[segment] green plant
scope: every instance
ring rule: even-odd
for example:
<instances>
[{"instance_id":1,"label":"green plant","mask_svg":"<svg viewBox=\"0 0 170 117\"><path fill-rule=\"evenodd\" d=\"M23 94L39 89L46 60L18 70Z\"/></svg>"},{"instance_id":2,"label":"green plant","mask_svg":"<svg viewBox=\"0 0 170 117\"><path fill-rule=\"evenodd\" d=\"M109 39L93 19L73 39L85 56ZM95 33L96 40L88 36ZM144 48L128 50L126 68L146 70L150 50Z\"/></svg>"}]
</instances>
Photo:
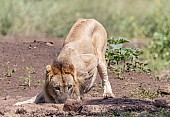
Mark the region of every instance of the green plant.
<instances>
[{"instance_id":1,"label":"green plant","mask_svg":"<svg viewBox=\"0 0 170 117\"><path fill-rule=\"evenodd\" d=\"M161 117L168 117L170 114L170 110L167 110L163 108L160 108L156 113L155 111L155 115Z\"/></svg>"},{"instance_id":2,"label":"green plant","mask_svg":"<svg viewBox=\"0 0 170 117\"><path fill-rule=\"evenodd\" d=\"M28 67L26 66L25 68L29 75L30 74L35 74L35 72L34 68L30 67Z\"/></svg>"},{"instance_id":3,"label":"green plant","mask_svg":"<svg viewBox=\"0 0 170 117\"><path fill-rule=\"evenodd\" d=\"M126 65L126 71L137 71L142 73L143 72L149 74L150 74L151 70L148 66L148 63L145 63L138 60L137 60L132 63L127 62Z\"/></svg>"},{"instance_id":4,"label":"green plant","mask_svg":"<svg viewBox=\"0 0 170 117\"><path fill-rule=\"evenodd\" d=\"M139 55L143 54L142 53L142 51L140 49L136 48L127 48L123 47L123 43L129 42L130 41L126 38L118 37L120 38L110 38L108 41L108 48L106 52L106 59L108 63L108 66L112 68L113 70L117 75L119 79L123 79L124 77L120 74L125 71L135 71L137 70L143 72L150 72L150 69L146 67L147 65L148 64L139 61ZM116 69L114 66L116 63Z\"/></svg>"},{"instance_id":5,"label":"green plant","mask_svg":"<svg viewBox=\"0 0 170 117\"><path fill-rule=\"evenodd\" d=\"M156 60L159 56L159 58L164 59L168 61L170 61L170 45L169 47L170 41L170 36L155 32L153 38L154 36L154 39L150 44L148 48L150 52L150 54L151 52L153 56Z\"/></svg>"},{"instance_id":6,"label":"green plant","mask_svg":"<svg viewBox=\"0 0 170 117\"><path fill-rule=\"evenodd\" d=\"M21 81L23 86L27 86L30 87L31 85L31 78L27 76L23 76L25 77L20 77Z\"/></svg>"},{"instance_id":7,"label":"green plant","mask_svg":"<svg viewBox=\"0 0 170 117\"><path fill-rule=\"evenodd\" d=\"M136 48L127 48L123 47L123 43L128 42L130 41L128 39L119 37L120 38L111 38L108 40L109 46L108 44L108 48L106 52L106 60L108 61L109 65L112 63L116 63L117 65L121 62L123 62L125 66L126 61L130 61L132 62L136 60L136 58L137 60L140 54L141 54L141 50L140 50Z\"/></svg>"},{"instance_id":8,"label":"green plant","mask_svg":"<svg viewBox=\"0 0 170 117\"><path fill-rule=\"evenodd\" d=\"M31 74L35 74L35 70L31 67L27 67L26 65L25 69L27 73L27 75L22 77L20 77L22 84L22 85L30 87L31 85Z\"/></svg>"},{"instance_id":9,"label":"green plant","mask_svg":"<svg viewBox=\"0 0 170 117\"><path fill-rule=\"evenodd\" d=\"M7 34L12 25L10 18L6 17L4 17L1 19L0 20L1 23L0 34L5 35Z\"/></svg>"},{"instance_id":10,"label":"green plant","mask_svg":"<svg viewBox=\"0 0 170 117\"><path fill-rule=\"evenodd\" d=\"M170 41L170 35L167 35L160 33L155 32L153 38L153 39L145 50L144 52L145 58L145 60L146 58L149 64L149 66L152 70L153 71L157 74L160 74L158 73L164 70L166 70L170 68L169 65L170 67L170 49L169 45Z\"/></svg>"},{"instance_id":11,"label":"green plant","mask_svg":"<svg viewBox=\"0 0 170 117\"><path fill-rule=\"evenodd\" d=\"M8 69L5 74L6 77L11 77L12 75L16 70L15 68L10 68L12 69Z\"/></svg>"}]
</instances>

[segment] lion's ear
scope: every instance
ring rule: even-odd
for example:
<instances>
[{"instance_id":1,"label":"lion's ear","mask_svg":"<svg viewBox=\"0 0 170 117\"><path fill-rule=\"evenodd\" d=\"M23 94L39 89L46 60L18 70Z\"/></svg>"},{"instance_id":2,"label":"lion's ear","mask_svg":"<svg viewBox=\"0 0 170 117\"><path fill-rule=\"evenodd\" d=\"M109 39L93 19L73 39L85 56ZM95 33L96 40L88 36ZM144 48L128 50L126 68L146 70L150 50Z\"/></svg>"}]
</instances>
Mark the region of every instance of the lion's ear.
<instances>
[{"instance_id":1,"label":"lion's ear","mask_svg":"<svg viewBox=\"0 0 170 117\"><path fill-rule=\"evenodd\" d=\"M46 82L49 82L51 79L53 75L53 70L51 65L47 65L46 68Z\"/></svg>"},{"instance_id":2,"label":"lion's ear","mask_svg":"<svg viewBox=\"0 0 170 117\"><path fill-rule=\"evenodd\" d=\"M52 71L52 69L51 65L47 65L46 68L47 73L48 72Z\"/></svg>"}]
</instances>

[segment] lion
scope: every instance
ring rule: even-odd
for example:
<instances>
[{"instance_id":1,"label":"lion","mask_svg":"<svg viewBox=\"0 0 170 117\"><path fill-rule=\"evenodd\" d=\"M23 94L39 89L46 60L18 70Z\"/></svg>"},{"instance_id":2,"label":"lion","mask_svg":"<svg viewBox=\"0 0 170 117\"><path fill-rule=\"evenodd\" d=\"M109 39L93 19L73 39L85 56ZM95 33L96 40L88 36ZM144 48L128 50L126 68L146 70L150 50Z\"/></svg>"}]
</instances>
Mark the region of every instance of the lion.
<instances>
[{"instance_id":1,"label":"lion","mask_svg":"<svg viewBox=\"0 0 170 117\"><path fill-rule=\"evenodd\" d=\"M43 102L48 103L63 103L67 100L65 99L73 98L79 100L81 100L81 96L85 93L87 93L92 87L95 81L98 71L102 80L102 84L104 92L103 91L103 96L104 98L111 97L115 97L112 91L112 89L108 78L107 67L105 56L106 49L107 45L107 34L105 29L99 22L94 19L78 19L71 29L64 42L63 46L61 50L57 55L54 61L53 61L51 65L47 65L46 68L46 76L45 83L43 91L39 93L39 94L27 101L22 102L15 105L19 105L25 103L39 103ZM91 79L91 83L87 86L85 83L87 79Z\"/></svg>"}]
</instances>

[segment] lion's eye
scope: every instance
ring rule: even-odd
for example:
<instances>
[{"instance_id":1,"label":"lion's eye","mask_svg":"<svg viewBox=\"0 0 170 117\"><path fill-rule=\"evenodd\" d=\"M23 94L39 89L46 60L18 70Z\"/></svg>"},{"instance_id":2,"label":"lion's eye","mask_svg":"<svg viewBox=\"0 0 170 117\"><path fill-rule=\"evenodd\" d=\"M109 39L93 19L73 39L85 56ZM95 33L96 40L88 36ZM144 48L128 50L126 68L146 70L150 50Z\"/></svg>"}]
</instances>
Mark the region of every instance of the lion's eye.
<instances>
[{"instance_id":1,"label":"lion's eye","mask_svg":"<svg viewBox=\"0 0 170 117\"><path fill-rule=\"evenodd\" d=\"M58 91L60 91L60 86L55 86L54 89Z\"/></svg>"},{"instance_id":2,"label":"lion's eye","mask_svg":"<svg viewBox=\"0 0 170 117\"><path fill-rule=\"evenodd\" d=\"M68 89L69 91L72 87L72 85L68 85Z\"/></svg>"},{"instance_id":3,"label":"lion's eye","mask_svg":"<svg viewBox=\"0 0 170 117\"><path fill-rule=\"evenodd\" d=\"M69 72L65 72L65 74L71 74Z\"/></svg>"}]
</instances>

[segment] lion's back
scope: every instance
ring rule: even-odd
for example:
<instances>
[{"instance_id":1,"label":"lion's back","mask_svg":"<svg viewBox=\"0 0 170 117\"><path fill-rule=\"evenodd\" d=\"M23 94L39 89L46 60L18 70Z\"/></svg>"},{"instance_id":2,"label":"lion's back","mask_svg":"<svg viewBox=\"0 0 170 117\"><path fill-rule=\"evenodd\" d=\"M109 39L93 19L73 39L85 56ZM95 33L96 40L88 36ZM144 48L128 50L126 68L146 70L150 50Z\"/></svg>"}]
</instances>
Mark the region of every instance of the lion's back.
<instances>
[{"instance_id":1,"label":"lion's back","mask_svg":"<svg viewBox=\"0 0 170 117\"><path fill-rule=\"evenodd\" d=\"M96 50L94 49L102 50L106 44L107 40L107 34L105 29L99 22L94 19L78 19L76 23L74 24L65 40L64 45L65 46L71 46L77 50L80 54L94 54Z\"/></svg>"}]
</instances>

